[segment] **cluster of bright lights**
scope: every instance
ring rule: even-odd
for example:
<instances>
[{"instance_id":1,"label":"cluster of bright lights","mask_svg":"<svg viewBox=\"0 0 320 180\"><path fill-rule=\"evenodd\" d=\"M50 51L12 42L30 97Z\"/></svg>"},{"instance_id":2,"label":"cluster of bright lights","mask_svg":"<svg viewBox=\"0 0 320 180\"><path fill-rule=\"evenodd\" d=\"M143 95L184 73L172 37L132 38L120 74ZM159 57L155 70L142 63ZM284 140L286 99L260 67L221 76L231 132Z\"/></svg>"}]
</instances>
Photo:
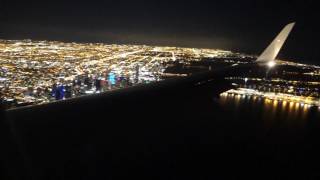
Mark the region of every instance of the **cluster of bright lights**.
<instances>
[{"instance_id":1,"label":"cluster of bright lights","mask_svg":"<svg viewBox=\"0 0 320 180\"><path fill-rule=\"evenodd\" d=\"M269 61L267 64L267 65L269 68L273 68L276 64L276 62L274 61Z\"/></svg>"},{"instance_id":2,"label":"cluster of bright lights","mask_svg":"<svg viewBox=\"0 0 320 180\"><path fill-rule=\"evenodd\" d=\"M52 90L53 84L66 85L84 75L89 76L93 82L96 79L102 80L106 79L109 73L113 73L116 78L122 78L129 79L130 84L145 83L161 80L162 75L169 62L179 61L181 63L187 63L191 61L200 61L205 58L224 58L238 55L228 51L213 49L179 48L181 47L160 47L141 45L128 45L81 43L67 43L52 41L38 41L24 40L20 41L12 40L0 40L0 83L1 97L8 101L16 101L19 103L32 103L36 104L56 100L49 96L47 92ZM102 91L92 89L89 87L82 87L85 94L97 93ZM74 97L79 96L76 93ZM113 88L121 88L122 86Z\"/></svg>"},{"instance_id":3,"label":"cluster of bright lights","mask_svg":"<svg viewBox=\"0 0 320 180\"><path fill-rule=\"evenodd\" d=\"M263 98L271 100L287 102L293 103L297 103L303 106L315 106L320 107L320 99L315 98L311 97L295 96L295 95L280 93L267 92L263 92L256 90L243 88L239 88L237 89L231 89L227 91L220 94L222 96L226 96L229 94L244 96L254 96Z\"/></svg>"}]
</instances>

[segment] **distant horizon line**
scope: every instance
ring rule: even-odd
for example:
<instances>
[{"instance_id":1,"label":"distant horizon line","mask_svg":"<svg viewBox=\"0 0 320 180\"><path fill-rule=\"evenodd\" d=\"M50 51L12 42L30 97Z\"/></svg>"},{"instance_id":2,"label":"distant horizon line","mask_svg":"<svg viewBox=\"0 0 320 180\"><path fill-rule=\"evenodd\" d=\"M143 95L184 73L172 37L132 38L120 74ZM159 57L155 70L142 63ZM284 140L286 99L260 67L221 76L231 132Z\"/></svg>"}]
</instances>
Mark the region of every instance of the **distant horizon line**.
<instances>
[{"instance_id":1,"label":"distant horizon line","mask_svg":"<svg viewBox=\"0 0 320 180\"><path fill-rule=\"evenodd\" d=\"M53 40L33 39L29 38L19 39L14 39L0 38L0 41L22 41L41 42L41 41L48 42L54 42L63 43L68 44L66 43L85 44L97 44L116 45L130 45L141 46L160 47L176 48L195 49L202 49L217 50L229 52L237 54L247 55L248 56L252 56L256 58L260 55L257 54L252 54L244 53L237 51L227 50L219 48L203 48L187 46L182 46L162 45L151 45L139 43L117 43L97 42L92 42L80 40L79 42L74 41L70 41L66 40L67 41L59 40ZM318 68L320 68L320 65L310 64L301 63L295 60L291 60L277 59L276 60L288 62L305 65L310 66L314 66Z\"/></svg>"}]
</instances>

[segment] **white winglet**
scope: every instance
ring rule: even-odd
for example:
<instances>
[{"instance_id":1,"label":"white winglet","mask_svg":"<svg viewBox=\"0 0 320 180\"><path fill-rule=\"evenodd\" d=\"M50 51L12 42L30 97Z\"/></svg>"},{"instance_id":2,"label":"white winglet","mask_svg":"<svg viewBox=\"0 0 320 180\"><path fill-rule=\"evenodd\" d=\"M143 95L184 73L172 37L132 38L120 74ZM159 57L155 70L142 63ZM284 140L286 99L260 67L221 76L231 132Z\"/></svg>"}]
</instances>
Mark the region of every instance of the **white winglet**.
<instances>
[{"instance_id":1,"label":"white winglet","mask_svg":"<svg viewBox=\"0 0 320 180\"><path fill-rule=\"evenodd\" d=\"M289 34L293 28L295 24L295 22L294 22L285 26L275 39L272 42L257 59L256 62L263 63L267 63L271 61L274 61L279 52L287 38Z\"/></svg>"}]
</instances>

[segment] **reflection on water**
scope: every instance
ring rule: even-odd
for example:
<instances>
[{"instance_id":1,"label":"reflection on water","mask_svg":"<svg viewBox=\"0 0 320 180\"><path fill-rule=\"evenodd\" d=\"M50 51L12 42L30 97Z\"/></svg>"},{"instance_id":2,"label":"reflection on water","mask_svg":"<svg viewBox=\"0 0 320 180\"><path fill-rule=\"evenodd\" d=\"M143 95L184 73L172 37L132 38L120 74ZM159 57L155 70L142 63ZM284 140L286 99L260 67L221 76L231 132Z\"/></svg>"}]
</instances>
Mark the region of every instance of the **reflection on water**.
<instances>
[{"instance_id":1,"label":"reflection on water","mask_svg":"<svg viewBox=\"0 0 320 180\"><path fill-rule=\"evenodd\" d=\"M264 121L266 125L271 125L282 123L282 124L300 126L304 125L308 120L313 119L320 119L320 108L305 104L293 102L274 100L252 95L247 95L225 94L221 94L219 102L224 108L230 111L235 114L246 113L246 116L251 116L248 118L255 118Z\"/></svg>"}]
</instances>

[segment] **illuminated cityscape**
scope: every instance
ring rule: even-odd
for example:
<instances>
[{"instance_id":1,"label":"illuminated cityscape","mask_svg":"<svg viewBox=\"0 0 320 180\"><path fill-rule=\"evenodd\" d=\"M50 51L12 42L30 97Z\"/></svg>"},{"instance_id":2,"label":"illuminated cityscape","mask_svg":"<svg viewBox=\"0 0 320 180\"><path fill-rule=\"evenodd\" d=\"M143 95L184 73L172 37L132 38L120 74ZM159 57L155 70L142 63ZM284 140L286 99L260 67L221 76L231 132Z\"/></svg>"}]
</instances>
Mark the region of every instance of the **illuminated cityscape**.
<instances>
[{"instance_id":1,"label":"illuminated cityscape","mask_svg":"<svg viewBox=\"0 0 320 180\"><path fill-rule=\"evenodd\" d=\"M319 179L320 172L316 165L320 162L320 44L319 7L317 1L215 1L187 1L163 0L159 1L79 0L50 1L28 0L4 0L0 5L0 120L1 136L0 180L64 180L155 179L159 180L258 179Z\"/></svg>"},{"instance_id":2,"label":"illuminated cityscape","mask_svg":"<svg viewBox=\"0 0 320 180\"><path fill-rule=\"evenodd\" d=\"M0 74L0 87L4 101L14 106L33 104L38 104L89 94L97 93L138 84L161 80L166 67L172 62L176 62L186 63L190 61L199 61L204 58L221 58L233 55L230 51L203 49L168 47L158 47L139 45L117 45L95 44L64 43L60 42L36 41L26 40L20 41L0 40L0 63L1 67Z\"/></svg>"},{"instance_id":3,"label":"illuminated cityscape","mask_svg":"<svg viewBox=\"0 0 320 180\"><path fill-rule=\"evenodd\" d=\"M20 40L0 40L0 79L1 97L6 103L8 107L12 107L39 104L90 94L98 93L161 80L172 77L186 76L199 72L204 72L223 67L249 63L256 58L253 56L216 49L204 49L173 47L160 47L141 45L119 45L97 44L89 43L85 44L42 41ZM285 93L308 98L319 98L320 72L320 68L316 66L300 64L287 61L277 61L277 65L285 68L283 68L269 73L273 77L269 79L257 72L253 72L245 76L226 77L226 79L238 84L239 87L244 87L259 90L263 92ZM319 103L311 103L314 105L319 105Z\"/></svg>"}]
</instances>

